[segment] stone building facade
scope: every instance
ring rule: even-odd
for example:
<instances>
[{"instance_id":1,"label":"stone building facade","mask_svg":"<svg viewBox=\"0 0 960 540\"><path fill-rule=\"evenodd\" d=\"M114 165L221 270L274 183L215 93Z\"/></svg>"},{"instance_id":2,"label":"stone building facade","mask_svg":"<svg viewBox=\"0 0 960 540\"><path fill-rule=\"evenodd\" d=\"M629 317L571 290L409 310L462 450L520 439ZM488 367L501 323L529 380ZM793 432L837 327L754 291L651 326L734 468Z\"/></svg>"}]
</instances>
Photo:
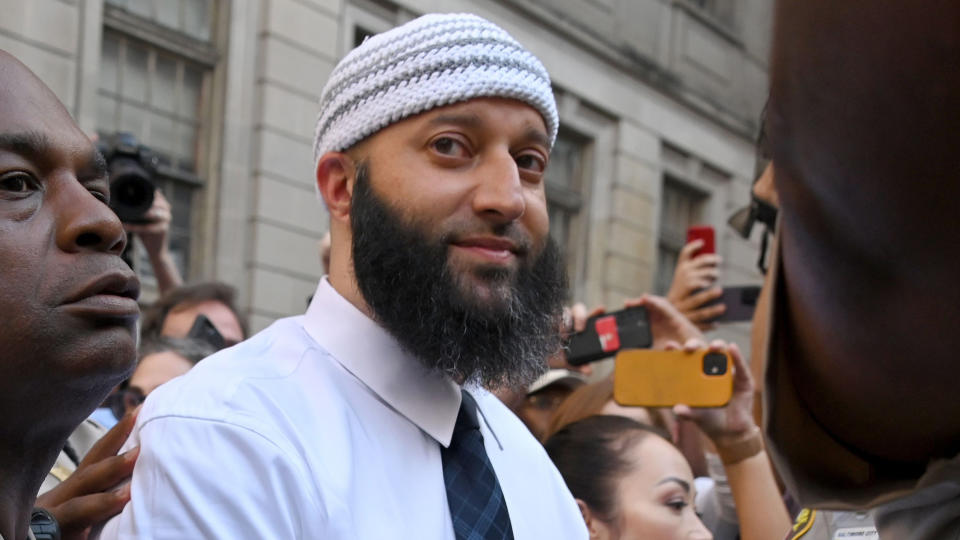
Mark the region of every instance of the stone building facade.
<instances>
[{"instance_id":1,"label":"stone building facade","mask_svg":"<svg viewBox=\"0 0 960 540\"><path fill-rule=\"evenodd\" d=\"M236 285L253 330L279 317L302 312L321 272L317 242L328 226L325 212L314 196L311 146L319 92L337 60L368 34L379 32L429 11L471 11L499 23L543 60L555 83L562 128L547 179L553 230L565 248L574 299L615 308L624 299L648 291L664 291L687 224L706 223L716 227L718 252L724 256L723 281L728 284L757 283L756 240L744 241L726 227L727 216L747 201L754 170L754 141L758 115L765 99L772 0L177 0L0 0L0 47L19 57L47 82L89 133L131 131L163 156L162 185L175 210L171 245L189 279L218 279ZM721 328L721 334L746 344L743 325ZM140 264L150 299L150 270Z\"/></svg>"}]
</instances>

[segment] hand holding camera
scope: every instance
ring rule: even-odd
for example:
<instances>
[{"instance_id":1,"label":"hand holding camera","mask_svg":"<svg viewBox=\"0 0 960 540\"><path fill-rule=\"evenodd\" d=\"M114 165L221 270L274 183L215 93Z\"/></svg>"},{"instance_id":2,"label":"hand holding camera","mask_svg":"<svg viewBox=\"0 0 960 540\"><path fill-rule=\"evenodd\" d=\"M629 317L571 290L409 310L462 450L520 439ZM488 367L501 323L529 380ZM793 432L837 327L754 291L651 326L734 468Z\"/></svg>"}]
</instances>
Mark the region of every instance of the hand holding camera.
<instances>
[{"instance_id":1,"label":"hand holding camera","mask_svg":"<svg viewBox=\"0 0 960 540\"><path fill-rule=\"evenodd\" d=\"M118 132L98 142L98 148L107 162L110 182L111 200L110 205L122 222L127 231L138 235L151 258L162 256L167 248L167 235L172 217L170 204L156 186L154 180L159 164L159 159L149 148L140 144L133 135L123 132Z\"/></svg>"},{"instance_id":2,"label":"hand holding camera","mask_svg":"<svg viewBox=\"0 0 960 540\"><path fill-rule=\"evenodd\" d=\"M161 292L182 284L182 277L168 250L169 243L168 235L172 218L172 207L154 181L161 162L158 156L145 145L141 145L131 133L119 132L98 141L98 148L107 161L110 183L111 200L110 205L123 224L125 230L138 236L149 258Z\"/></svg>"},{"instance_id":3,"label":"hand holding camera","mask_svg":"<svg viewBox=\"0 0 960 540\"><path fill-rule=\"evenodd\" d=\"M110 185L110 206L123 223L148 223L147 213L152 207L157 189L153 179L159 167L159 157L147 147L139 143L132 134L125 132L118 132L97 141L97 147L107 162Z\"/></svg>"},{"instance_id":4,"label":"hand holding camera","mask_svg":"<svg viewBox=\"0 0 960 540\"><path fill-rule=\"evenodd\" d=\"M151 259L167 256L169 227L172 219L171 206L160 190L156 190L150 207L142 216L143 221L138 223L124 222L124 229L128 232L134 233L139 237Z\"/></svg>"}]
</instances>

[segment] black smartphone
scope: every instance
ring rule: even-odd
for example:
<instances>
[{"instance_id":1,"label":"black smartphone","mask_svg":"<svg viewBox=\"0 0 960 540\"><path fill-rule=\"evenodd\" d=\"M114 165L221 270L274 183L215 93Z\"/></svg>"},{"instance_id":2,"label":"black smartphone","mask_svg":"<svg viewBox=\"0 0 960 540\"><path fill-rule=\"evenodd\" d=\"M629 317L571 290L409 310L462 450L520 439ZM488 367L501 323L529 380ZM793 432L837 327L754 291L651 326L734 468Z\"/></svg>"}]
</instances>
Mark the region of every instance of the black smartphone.
<instances>
[{"instance_id":1,"label":"black smartphone","mask_svg":"<svg viewBox=\"0 0 960 540\"><path fill-rule=\"evenodd\" d=\"M743 322L752 320L755 311L761 288L760 286L751 285L743 286L724 287L722 295L715 303L723 303L726 307L725 312L711 322Z\"/></svg>"},{"instance_id":2,"label":"black smartphone","mask_svg":"<svg viewBox=\"0 0 960 540\"><path fill-rule=\"evenodd\" d=\"M210 320L204 315L200 314L196 318L190 330L187 335L188 338L202 341L211 345L217 350L223 349L226 344L224 338Z\"/></svg>"},{"instance_id":3,"label":"black smartphone","mask_svg":"<svg viewBox=\"0 0 960 540\"><path fill-rule=\"evenodd\" d=\"M652 344L652 337L647 310L642 306L637 306L610 313L606 313L587 319L585 330L574 334L570 337L566 352L568 364L581 365L613 356L622 349L649 348Z\"/></svg>"}]
</instances>

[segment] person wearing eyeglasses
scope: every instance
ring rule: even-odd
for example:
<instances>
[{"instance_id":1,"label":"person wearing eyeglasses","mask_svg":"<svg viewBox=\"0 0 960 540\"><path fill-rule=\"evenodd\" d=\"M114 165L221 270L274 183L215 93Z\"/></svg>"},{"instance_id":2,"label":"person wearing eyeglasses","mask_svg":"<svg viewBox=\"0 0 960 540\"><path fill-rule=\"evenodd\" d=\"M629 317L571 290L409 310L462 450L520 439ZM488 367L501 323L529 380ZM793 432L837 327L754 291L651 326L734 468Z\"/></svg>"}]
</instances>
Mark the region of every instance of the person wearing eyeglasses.
<instances>
[{"instance_id":1,"label":"person wearing eyeglasses","mask_svg":"<svg viewBox=\"0 0 960 540\"><path fill-rule=\"evenodd\" d=\"M141 343L136 367L130 378L119 385L118 389L107 398L105 404L113 420L110 427L114 426L141 404L152 391L164 383L187 372L198 362L216 351L212 345L201 340L164 338L154 338ZM55 464L46 477L39 491L41 495L48 492L71 476L99 440L107 434L107 429L96 421L87 419L71 434Z\"/></svg>"},{"instance_id":2,"label":"person wearing eyeglasses","mask_svg":"<svg viewBox=\"0 0 960 540\"><path fill-rule=\"evenodd\" d=\"M186 373L202 359L216 352L214 346L202 340L196 339L182 339L158 337L141 344L138 364L132 375L110 399L110 408L118 420L125 414L142 403L151 392L166 382Z\"/></svg>"}]
</instances>

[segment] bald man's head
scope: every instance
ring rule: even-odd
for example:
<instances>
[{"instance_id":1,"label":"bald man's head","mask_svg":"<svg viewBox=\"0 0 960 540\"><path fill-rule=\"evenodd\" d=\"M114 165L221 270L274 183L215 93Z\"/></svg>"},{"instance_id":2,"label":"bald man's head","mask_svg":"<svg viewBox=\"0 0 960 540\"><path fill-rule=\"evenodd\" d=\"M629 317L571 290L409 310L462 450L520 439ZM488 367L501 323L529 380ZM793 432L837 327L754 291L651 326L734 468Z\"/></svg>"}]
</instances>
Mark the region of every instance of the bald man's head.
<instances>
[{"instance_id":1,"label":"bald man's head","mask_svg":"<svg viewBox=\"0 0 960 540\"><path fill-rule=\"evenodd\" d=\"M53 93L28 68L7 53L0 51L0 315L0 419L0 462L0 537L24 538L36 492L70 433L134 367L139 288L137 277L119 256L126 245L126 233L109 205L110 190L105 162Z\"/></svg>"},{"instance_id":2,"label":"bald man's head","mask_svg":"<svg viewBox=\"0 0 960 540\"><path fill-rule=\"evenodd\" d=\"M45 84L26 66L16 58L5 51L0 50L0 111L9 111L15 109L24 109L33 113L35 121L47 123L51 116L70 124L72 130L80 132L68 111L51 89ZM31 122L27 126L23 126L27 131L36 129L35 123Z\"/></svg>"},{"instance_id":3,"label":"bald man's head","mask_svg":"<svg viewBox=\"0 0 960 540\"><path fill-rule=\"evenodd\" d=\"M109 183L104 161L51 90L16 58L0 50L0 313L4 313L4 324L0 326L0 416L6 419L0 429L0 440L15 440L55 426L66 434L131 370L135 356L138 279L120 257L127 239L121 224L109 206ZM71 406L63 407L63 400L69 398Z\"/></svg>"}]
</instances>

